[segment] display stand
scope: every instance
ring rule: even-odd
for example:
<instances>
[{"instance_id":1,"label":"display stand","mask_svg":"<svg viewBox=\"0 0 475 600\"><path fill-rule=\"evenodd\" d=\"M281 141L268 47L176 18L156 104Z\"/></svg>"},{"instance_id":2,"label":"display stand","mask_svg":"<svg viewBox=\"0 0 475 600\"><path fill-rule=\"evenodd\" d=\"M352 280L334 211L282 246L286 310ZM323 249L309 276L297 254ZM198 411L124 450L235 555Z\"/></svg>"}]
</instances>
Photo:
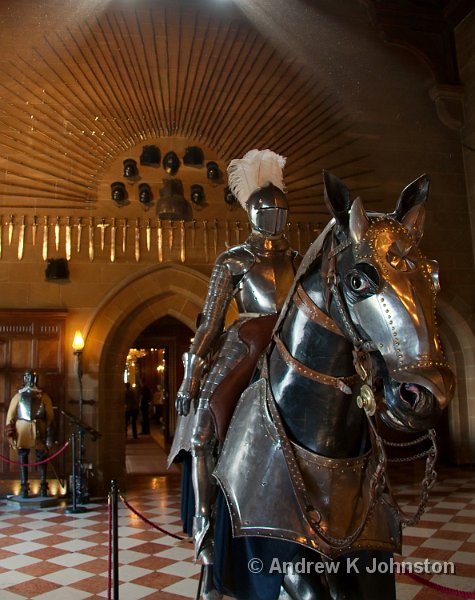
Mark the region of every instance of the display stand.
<instances>
[{"instance_id":1,"label":"display stand","mask_svg":"<svg viewBox=\"0 0 475 600\"><path fill-rule=\"evenodd\" d=\"M78 494L83 488L83 467L82 462L83 458L83 454L78 445L78 439L82 444L82 439L85 434L89 435L94 442L101 437L100 433L85 423L74 415L64 410L60 409L60 411L69 421L73 429L71 438L72 454L72 506L68 506L64 512L68 514L75 514L87 512L87 508L78 504Z\"/></svg>"}]
</instances>

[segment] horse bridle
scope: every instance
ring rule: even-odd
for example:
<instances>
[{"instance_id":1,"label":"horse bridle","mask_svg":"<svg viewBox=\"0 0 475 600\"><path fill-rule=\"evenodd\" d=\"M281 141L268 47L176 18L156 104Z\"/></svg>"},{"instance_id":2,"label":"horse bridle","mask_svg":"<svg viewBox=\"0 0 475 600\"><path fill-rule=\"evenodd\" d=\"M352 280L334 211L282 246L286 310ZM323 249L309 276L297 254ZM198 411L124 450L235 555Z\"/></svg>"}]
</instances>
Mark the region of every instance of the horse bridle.
<instances>
[{"instance_id":1,"label":"horse bridle","mask_svg":"<svg viewBox=\"0 0 475 600\"><path fill-rule=\"evenodd\" d=\"M377 466L372 476L370 491L370 501L361 522L352 533L342 539L332 536L319 525L321 516L308 497L305 484L292 447L287 435L271 392L268 404L271 416L274 422L296 495L302 510L314 531L331 546L338 548L351 546L361 534L385 488L390 492L386 464L392 460L387 459L384 444L391 446L409 446L417 444L426 439L431 439L431 449L406 459L392 459L396 461L407 461L426 456L426 465L419 504L413 515L406 514L400 507L391 491L390 496L400 524L406 526L416 524L424 512L428 501L430 490L435 483L437 476L434 467L437 457L437 450L435 440L435 431L431 428L427 434L407 443L397 443L385 441L378 433L372 418L375 411L371 362L368 352L376 350L376 345L371 341L366 341L362 339L351 320L339 286L336 270L336 256L352 245L350 238L335 246L335 238L332 234L332 247L328 255L328 266L326 277L330 293L341 320L343 333L335 322L318 307L305 291L299 281L294 288L292 302L313 322L340 335L346 334L352 343L356 375L348 377L335 377L320 373L299 362L292 356L279 336L279 327L274 331L273 339L284 361L301 375L319 383L333 386L348 395L353 394L349 383L355 383L358 377L364 382L362 386L371 398L365 401L362 392L357 400L359 407L364 409L377 452Z\"/></svg>"}]
</instances>

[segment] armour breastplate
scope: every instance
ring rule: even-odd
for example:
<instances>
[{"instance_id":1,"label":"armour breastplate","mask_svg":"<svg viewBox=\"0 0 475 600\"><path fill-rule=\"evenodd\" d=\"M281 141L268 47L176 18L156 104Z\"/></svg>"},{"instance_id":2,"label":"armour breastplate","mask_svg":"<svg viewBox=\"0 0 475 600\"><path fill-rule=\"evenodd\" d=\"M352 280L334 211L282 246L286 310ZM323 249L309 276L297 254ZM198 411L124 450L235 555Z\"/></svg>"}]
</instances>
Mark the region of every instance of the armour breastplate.
<instances>
[{"instance_id":1,"label":"armour breastplate","mask_svg":"<svg viewBox=\"0 0 475 600\"><path fill-rule=\"evenodd\" d=\"M291 253L281 252L264 255L257 255L253 263L240 281L235 292L235 298L240 313L253 313L268 314L278 312L282 306L294 278L295 272Z\"/></svg>"},{"instance_id":2,"label":"armour breastplate","mask_svg":"<svg viewBox=\"0 0 475 600\"><path fill-rule=\"evenodd\" d=\"M28 421L33 421L39 419L46 419L46 413L44 404L42 400L42 394L34 390L25 390L21 392L21 396L17 410L17 419Z\"/></svg>"}]
</instances>

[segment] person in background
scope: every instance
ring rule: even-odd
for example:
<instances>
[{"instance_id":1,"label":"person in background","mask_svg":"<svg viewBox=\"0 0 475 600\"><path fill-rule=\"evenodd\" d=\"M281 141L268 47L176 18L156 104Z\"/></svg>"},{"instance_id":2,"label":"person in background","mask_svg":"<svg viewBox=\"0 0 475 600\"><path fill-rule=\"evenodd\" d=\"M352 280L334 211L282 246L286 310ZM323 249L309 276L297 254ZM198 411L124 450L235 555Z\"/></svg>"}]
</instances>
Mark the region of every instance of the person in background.
<instances>
[{"instance_id":1,"label":"person in background","mask_svg":"<svg viewBox=\"0 0 475 600\"><path fill-rule=\"evenodd\" d=\"M139 412L139 405L137 397L129 382L126 382L125 387L125 414L126 420L125 425L125 429L126 437L128 430L129 424L131 425L133 438L137 440L137 419Z\"/></svg>"},{"instance_id":2,"label":"person in background","mask_svg":"<svg viewBox=\"0 0 475 600\"><path fill-rule=\"evenodd\" d=\"M141 385L140 395L140 402L141 424L141 434L146 435L150 434L150 414L149 414L152 397L151 391L149 387L145 383Z\"/></svg>"}]
</instances>

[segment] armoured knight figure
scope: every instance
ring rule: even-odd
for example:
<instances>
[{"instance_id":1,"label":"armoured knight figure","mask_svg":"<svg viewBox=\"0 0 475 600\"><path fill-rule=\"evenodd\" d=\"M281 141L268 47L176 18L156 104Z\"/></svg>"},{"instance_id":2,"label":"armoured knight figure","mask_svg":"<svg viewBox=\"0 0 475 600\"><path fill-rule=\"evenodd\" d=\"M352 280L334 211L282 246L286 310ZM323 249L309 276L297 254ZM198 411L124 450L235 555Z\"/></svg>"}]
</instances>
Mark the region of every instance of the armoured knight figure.
<instances>
[{"instance_id":1,"label":"armoured knight figure","mask_svg":"<svg viewBox=\"0 0 475 600\"><path fill-rule=\"evenodd\" d=\"M223 440L227 424L240 394L250 381L259 355L269 343L273 326L293 279L301 257L296 251L291 250L284 234L287 219L288 207L282 174L286 159L269 150L251 150L241 159L232 160L228 167L230 188L248 214L252 229L250 236L244 243L230 248L218 257L213 268L200 322L189 351L184 354L184 378L177 395L176 406L180 419L170 456L172 460L181 449L191 450L193 487L195 498L195 514L193 522L193 532L196 556L206 565L213 564L211 515L216 493L216 484L211 474L215 466L217 442ZM228 308L234 298L240 317L225 330L225 319ZM183 422L191 420L192 426L183 426Z\"/></svg>"},{"instance_id":2,"label":"armoured knight figure","mask_svg":"<svg viewBox=\"0 0 475 600\"><path fill-rule=\"evenodd\" d=\"M53 424L54 416L52 399L37 386L37 374L27 370L24 374L24 384L12 398L7 414L6 423L6 431L11 447L17 449L20 463L21 497L25 498L29 497L28 470L27 466L31 449L35 449L36 462L45 460L53 443ZM39 465L40 481L40 496L47 496L48 487L46 477L47 463Z\"/></svg>"}]
</instances>

